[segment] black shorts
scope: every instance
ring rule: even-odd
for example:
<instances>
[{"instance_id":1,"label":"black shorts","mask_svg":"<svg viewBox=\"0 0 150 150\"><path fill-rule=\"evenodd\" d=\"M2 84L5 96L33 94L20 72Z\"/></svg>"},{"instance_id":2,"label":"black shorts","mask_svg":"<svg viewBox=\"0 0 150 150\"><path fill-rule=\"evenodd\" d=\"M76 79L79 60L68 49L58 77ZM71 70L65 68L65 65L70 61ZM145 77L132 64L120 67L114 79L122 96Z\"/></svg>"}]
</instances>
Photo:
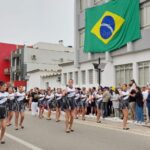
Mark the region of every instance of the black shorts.
<instances>
[{"instance_id":1,"label":"black shorts","mask_svg":"<svg viewBox=\"0 0 150 150\"><path fill-rule=\"evenodd\" d=\"M56 106L57 108L61 108L62 106L62 99L58 100L56 100Z\"/></svg>"},{"instance_id":2,"label":"black shorts","mask_svg":"<svg viewBox=\"0 0 150 150\"><path fill-rule=\"evenodd\" d=\"M97 109L102 109L102 101L96 101L96 105Z\"/></svg>"},{"instance_id":3,"label":"black shorts","mask_svg":"<svg viewBox=\"0 0 150 150\"><path fill-rule=\"evenodd\" d=\"M21 102L17 101L16 101L14 105L14 111L17 112L24 112L25 110L25 105L24 101L19 101Z\"/></svg>"},{"instance_id":4,"label":"black shorts","mask_svg":"<svg viewBox=\"0 0 150 150\"><path fill-rule=\"evenodd\" d=\"M75 108L75 101L74 97L64 97L63 100L63 109L68 110L74 110Z\"/></svg>"},{"instance_id":5,"label":"black shorts","mask_svg":"<svg viewBox=\"0 0 150 150\"><path fill-rule=\"evenodd\" d=\"M5 119L7 116L7 111L6 104L0 104L0 120L3 119Z\"/></svg>"},{"instance_id":6,"label":"black shorts","mask_svg":"<svg viewBox=\"0 0 150 150\"><path fill-rule=\"evenodd\" d=\"M81 106L82 108L86 108L88 104L87 104L86 100L81 100Z\"/></svg>"},{"instance_id":7,"label":"black shorts","mask_svg":"<svg viewBox=\"0 0 150 150\"><path fill-rule=\"evenodd\" d=\"M121 110L125 109L129 109L129 101L127 100L122 100L120 103L120 108Z\"/></svg>"},{"instance_id":8,"label":"black shorts","mask_svg":"<svg viewBox=\"0 0 150 150\"><path fill-rule=\"evenodd\" d=\"M96 101L95 100L91 102L91 107L96 107Z\"/></svg>"},{"instance_id":9,"label":"black shorts","mask_svg":"<svg viewBox=\"0 0 150 150\"><path fill-rule=\"evenodd\" d=\"M52 109L56 107L56 101L52 100L50 101L48 101L47 104L48 109Z\"/></svg>"},{"instance_id":10,"label":"black shorts","mask_svg":"<svg viewBox=\"0 0 150 150\"><path fill-rule=\"evenodd\" d=\"M8 102L7 105L7 110L10 111L14 111L15 103L15 102L16 101L12 100Z\"/></svg>"}]
</instances>

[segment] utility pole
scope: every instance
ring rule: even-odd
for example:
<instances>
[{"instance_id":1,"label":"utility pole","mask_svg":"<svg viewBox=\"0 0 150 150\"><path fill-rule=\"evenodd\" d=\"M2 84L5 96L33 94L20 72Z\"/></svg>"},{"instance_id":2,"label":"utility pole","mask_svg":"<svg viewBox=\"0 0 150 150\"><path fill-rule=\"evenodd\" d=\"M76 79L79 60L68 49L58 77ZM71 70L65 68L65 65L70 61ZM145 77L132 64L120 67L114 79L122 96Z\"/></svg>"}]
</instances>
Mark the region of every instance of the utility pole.
<instances>
[{"instance_id":1,"label":"utility pole","mask_svg":"<svg viewBox=\"0 0 150 150\"><path fill-rule=\"evenodd\" d=\"M101 63L101 59L99 57L98 62L98 81L99 87L101 84L101 68L99 67Z\"/></svg>"},{"instance_id":2,"label":"utility pole","mask_svg":"<svg viewBox=\"0 0 150 150\"><path fill-rule=\"evenodd\" d=\"M98 72L98 83L100 87L101 84L101 72L103 72L102 68L101 67L101 58L98 58L98 63L93 63L94 69L96 69Z\"/></svg>"}]
</instances>

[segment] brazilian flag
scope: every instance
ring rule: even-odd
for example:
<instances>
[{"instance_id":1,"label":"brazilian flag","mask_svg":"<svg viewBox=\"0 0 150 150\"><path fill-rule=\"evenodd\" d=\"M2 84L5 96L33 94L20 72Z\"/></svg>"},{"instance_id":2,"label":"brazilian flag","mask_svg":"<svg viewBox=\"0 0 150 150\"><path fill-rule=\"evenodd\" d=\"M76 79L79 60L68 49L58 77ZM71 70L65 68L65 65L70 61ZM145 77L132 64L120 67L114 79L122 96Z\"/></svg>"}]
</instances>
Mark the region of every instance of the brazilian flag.
<instances>
[{"instance_id":1,"label":"brazilian flag","mask_svg":"<svg viewBox=\"0 0 150 150\"><path fill-rule=\"evenodd\" d=\"M113 51L119 48L120 48L129 42L136 40L140 38L141 38L140 25L140 14L139 9L140 11L139 4L139 0L111 0L111 1L102 5L91 8L86 9L85 14L85 35L84 48L84 52L101 53L99 52Z\"/></svg>"}]
</instances>

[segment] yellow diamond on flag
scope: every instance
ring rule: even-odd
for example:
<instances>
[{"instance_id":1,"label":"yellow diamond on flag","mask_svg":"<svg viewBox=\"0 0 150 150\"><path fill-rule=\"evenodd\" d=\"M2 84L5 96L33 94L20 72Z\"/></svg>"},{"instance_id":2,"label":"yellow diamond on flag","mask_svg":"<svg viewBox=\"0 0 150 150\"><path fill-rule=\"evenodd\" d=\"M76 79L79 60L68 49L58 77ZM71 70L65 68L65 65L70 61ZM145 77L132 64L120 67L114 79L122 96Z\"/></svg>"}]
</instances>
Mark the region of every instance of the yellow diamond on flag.
<instances>
[{"instance_id":1,"label":"yellow diamond on flag","mask_svg":"<svg viewBox=\"0 0 150 150\"><path fill-rule=\"evenodd\" d=\"M106 11L100 19L94 26L91 31L92 35L93 34L100 40L105 44L108 44L110 41L118 31L119 31L125 20L120 16L116 14L109 11Z\"/></svg>"}]
</instances>

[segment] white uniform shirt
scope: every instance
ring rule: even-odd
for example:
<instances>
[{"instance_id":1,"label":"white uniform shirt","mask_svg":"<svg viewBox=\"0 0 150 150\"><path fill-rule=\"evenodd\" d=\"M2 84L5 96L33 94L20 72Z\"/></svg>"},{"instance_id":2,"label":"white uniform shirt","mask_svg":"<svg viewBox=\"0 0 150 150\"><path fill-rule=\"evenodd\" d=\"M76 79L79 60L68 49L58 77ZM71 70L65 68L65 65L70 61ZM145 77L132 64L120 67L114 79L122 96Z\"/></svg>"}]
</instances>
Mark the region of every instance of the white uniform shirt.
<instances>
[{"instance_id":1,"label":"white uniform shirt","mask_svg":"<svg viewBox=\"0 0 150 150\"><path fill-rule=\"evenodd\" d=\"M103 95L101 94L96 94L96 100L98 101L102 101L103 99Z\"/></svg>"},{"instance_id":2,"label":"white uniform shirt","mask_svg":"<svg viewBox=\"0 0 150 150\"><path fill-rule=\"evenodd\" d=\"M13 93L9 94L11 93L8 93L8 99L11 101L15 99L15 94Z\"/></svg>"},{"instance_id":3,"label":"white uniform shirt","mask_svg":"<svg viewBox=\"0 0 150 150\"><path fill-rule=\"evenodd\" d=\"M43 100L45 96L44 94L40 94L39 97L39 101Z\"/></svg>"},{"instance_id":4,"label":"white uniform shirt","mask_svg":"<svg viewBox=\"0 0 150 150\"><path fill-rule=\"evenodd\" d=\"M123 91L122 90L121 95L123 99L123 100L127 100L129 97L129 91Z\"/></svg>"},{"instance_id":5,"label":"white uniform shirt","mask_svg":"<svg viewBox=\"0 0 150 150\"><path fill-rule=\"evenodd\" d=\"M25 92L19 93L21 92L16 92L15 96L17 97L17 101L20 102L24 100L25 96Z\"/></svg>"},{"instance_id":6,"label":"white uniform shirt","mask_svg":"<svg viewBox=\"0 0 150 150\"><path fill-rule=\"evenodd\" d=\"M56 93L55 97L56 95L56 100L58 100L62 99L62 96L64 95Z\"/></svg>"},{"instance_id":7,"label":"white uniform shirt","mask_svg":"<svg viewBox=\"0 0 150 150\"><path fill-rule=\"evenodd\" d=\"M74 97L75 95L75 88L73 88L67 87L67 96L70 97Z\"/></svg>"},{"instance_id":8,"label":"white uniform shirt","mask_svg":"<svg viewBox=\"0 0 150 150\"><path fill-rule=\"evenodd\" d=\"M54 95L52 93L51 95L47 95L46 98L48 102L52 101L54 99Z\"/></svg>"},{"instance_id":9,"label":"white uniform shirt","mask_svg":"<svg viewBox=\"0 0 150 150\"><path fill-rule=\"evenodd\" d=\"M0 104L2 104L6 102L7 101L8 93L6 92L0 92Z\"/></svg>"}]
</instances>

